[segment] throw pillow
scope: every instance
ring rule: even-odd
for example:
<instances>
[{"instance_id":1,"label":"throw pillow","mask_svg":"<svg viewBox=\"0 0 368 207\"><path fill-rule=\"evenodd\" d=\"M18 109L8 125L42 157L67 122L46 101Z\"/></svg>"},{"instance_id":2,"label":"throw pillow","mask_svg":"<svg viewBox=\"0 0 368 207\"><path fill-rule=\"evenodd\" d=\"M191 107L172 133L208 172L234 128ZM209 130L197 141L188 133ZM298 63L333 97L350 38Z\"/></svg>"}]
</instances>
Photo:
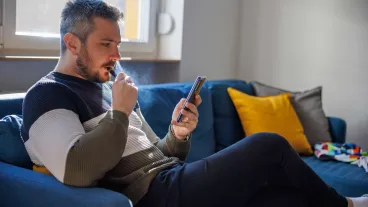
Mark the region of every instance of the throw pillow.
<instances>
[{"instance_id":1,"label":"throw pillow","mask_svg":"<svg viewBox=\"0 0 368 207\"><path fill-rule=\"evenodd\" d=\"M18 115L7 115L0 120L0 161L21 167L30 168L32 167L32 163L28 154L26 150L23 142L20 135L20 127L22 123L22 116Z\"/></svg>"},{"instance_id":2,"label":"throw pillow","mask_svg":"<svg viewBox=\"0 0 368 207\"><path fill-rule=\"evenodd\" d=\"M240 118L244 130L247 136L257 133L266 132L276 133L284 137L295 150L300 154L311 155L313 152L311 147L306 137L302 126L298 118L290 101L290 94L283 94L267 97L257 97L248 95L232 88L228 88L228 92L232 100Z\"/></svg>"},{"instance_id":3,"label":"throw pillow","mask_svg":"<svg viewBox=\"0 0 368 207\"><path fill-rule=\"evenodd\" d=\"M291 92L281 89L266 85L262 83L256 82L252 82L252 83L256 96L269 96L276 95L284 93L288 93L292 94L292 104L304 129L307 138L311 146L313 146L319 142L331 142L332 139L329 130L329 125L328 120L324 112L322 105L322 87L320 86L313 89L301 92Z\"/></svg>"}]
</instances>

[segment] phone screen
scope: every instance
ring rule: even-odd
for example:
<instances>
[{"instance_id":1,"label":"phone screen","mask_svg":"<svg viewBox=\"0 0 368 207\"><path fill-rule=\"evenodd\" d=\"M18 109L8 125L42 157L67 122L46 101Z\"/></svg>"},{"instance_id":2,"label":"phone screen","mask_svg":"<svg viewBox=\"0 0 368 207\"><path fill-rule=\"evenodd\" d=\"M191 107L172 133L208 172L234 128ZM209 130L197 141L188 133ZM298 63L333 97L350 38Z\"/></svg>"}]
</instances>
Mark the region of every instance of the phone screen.
<instances>
[{"instance_id":1,"label":"phone screen","mask_svg":"<svg viewBox=\"0 0 368 207\"><path fill-rule=\"evenodd\" d=\"M186 110L190 110L184 106L187 104L185 103L189 102L193 104L195 103L195 96L199 94L202 87L206 79L206 77L204 76L198 76L195 81L186 99L182 109ZM182 117L182 113L181 112L177 118L177 122L180 122Z\"/></svg>"}]
</instances>

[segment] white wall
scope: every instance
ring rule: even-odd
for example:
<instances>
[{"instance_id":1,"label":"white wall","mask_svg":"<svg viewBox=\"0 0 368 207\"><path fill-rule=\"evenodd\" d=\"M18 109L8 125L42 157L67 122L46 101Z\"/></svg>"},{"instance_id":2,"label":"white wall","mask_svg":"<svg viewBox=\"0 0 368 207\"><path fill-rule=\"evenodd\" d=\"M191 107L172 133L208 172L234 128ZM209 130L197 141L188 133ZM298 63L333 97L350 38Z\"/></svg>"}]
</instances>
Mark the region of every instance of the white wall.
<instances>
[{"instance_id":1,"label":"white wall","mask_svg":"<svg viewBox=\"0 0 368 207\"><path fill-rule=\"evenodd\" d=\"M159 35L158 42L158 54L157 59L172 60L181 60L182 44L183 26L184 4L184 0L166 0L161 3L160 8L161 12L166 13L170 15L172 20L171 26L166 26L171 24L165 21L159 22L160 26L161 24L163 28L170 28L170 30L167 34L163 34Z\"/></svg>"},{"instance_id":2,"label":"white wall","mask_svg":"<svg viewBox=\"0 0 368 207\"><path fill-rule=\"evenodd\" d=\"M204 75L211 79L234 78L236 74L238 49L240 10L240 0L186 0L184 4L183 40L182 47L182 59L180 69L180 81L193 81L199 75Z\"/></svg>"},{"instance_id":3,"label":"white wall","mask_svg":"<svg viewBox=\"0 0 368 207\"><path fill-rule=\"evenodd\" d=\"M327 114L344 118L348 125L348 141L352 141L363 146L368 151L368 19L368 0L279 0L242 0L241 35L241 44L239 56L239 65L237 73L239 77L248 81L256 80L291 90L302 90L312 88L318 85L323 85L323 98L324 108Z\"/></svg>"}]
</instances>

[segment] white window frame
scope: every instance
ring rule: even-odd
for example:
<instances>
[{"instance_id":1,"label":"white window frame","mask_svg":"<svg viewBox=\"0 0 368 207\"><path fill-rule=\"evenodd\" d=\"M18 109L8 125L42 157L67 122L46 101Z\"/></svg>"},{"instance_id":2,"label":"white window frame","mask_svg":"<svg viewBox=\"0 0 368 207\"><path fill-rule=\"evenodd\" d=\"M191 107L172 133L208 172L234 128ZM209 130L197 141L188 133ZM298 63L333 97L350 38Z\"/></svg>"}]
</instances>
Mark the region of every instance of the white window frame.
<instances>
[{"instance_id":1,"label":"white window frame","mask_svg":"<svg viewBox=\"0 0 368 207\"><path fill-rule=\"evenodd\" d=\"M0 48L0 57L9 56L35 56L39 57L58 56L60 55L60 37L49 37L29 36L15 35L16 27L16 0L2 0L2 21L2 25L0 28L0 43L4 47ZM119 50L123 59L127 57L132 58L151 58L155 57L157 53L156 18L159 7L158 6L159 0L142 0L143 4L139 5L141 18L144 20L139 23L149 24L147 26L138 28L142 28L138 33L143 35L144 39L136 41L131 41L128 39L122 39L122 43ZM145 12L149 9L149 13Z\"/></svg>"}]
</instances>

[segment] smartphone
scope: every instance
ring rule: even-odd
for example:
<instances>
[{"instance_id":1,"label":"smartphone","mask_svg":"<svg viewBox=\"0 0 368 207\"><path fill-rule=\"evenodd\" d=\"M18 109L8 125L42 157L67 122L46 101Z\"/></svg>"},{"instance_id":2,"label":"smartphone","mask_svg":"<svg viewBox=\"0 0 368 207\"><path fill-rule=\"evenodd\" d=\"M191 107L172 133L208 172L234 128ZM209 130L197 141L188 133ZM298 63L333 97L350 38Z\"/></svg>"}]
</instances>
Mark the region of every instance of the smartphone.
<instances>
[{"instance_id":1,"label":"smartphone","mask_svg":"<svg viewBox=\"0 0 368 207\"><path fill-rule=\"evenodd\" d=\"M198 76L195 81L186 99L182 109L186 110L190 110L186 107L185 106L187 102L189 102L193 104L195 103L195 96L199 94L201 89L203 85L206 80L206 76ZM182 115L181 111L177 118L176 122L181 122Z\"/></svg>"}]
</instances>

